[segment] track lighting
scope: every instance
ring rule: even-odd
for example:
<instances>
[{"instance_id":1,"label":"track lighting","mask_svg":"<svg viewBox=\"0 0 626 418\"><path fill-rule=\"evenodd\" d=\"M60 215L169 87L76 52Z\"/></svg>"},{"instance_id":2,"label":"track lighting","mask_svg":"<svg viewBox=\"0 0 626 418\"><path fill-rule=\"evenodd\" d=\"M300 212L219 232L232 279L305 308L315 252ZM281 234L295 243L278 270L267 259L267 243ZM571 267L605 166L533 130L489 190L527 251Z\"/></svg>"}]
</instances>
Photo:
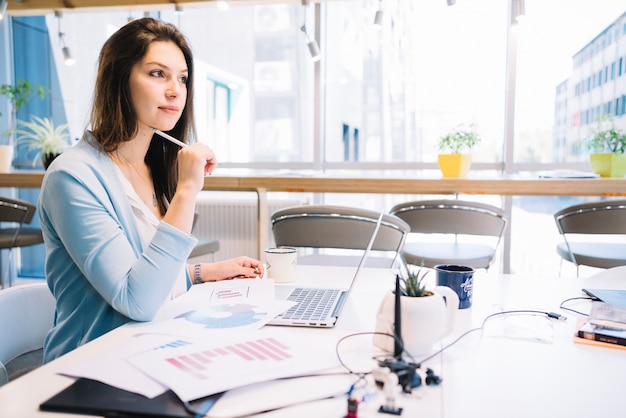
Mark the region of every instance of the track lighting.
<instances>
[{"instance_id":1,"label":"track lighting","mask_svg":"<svg viewBox=\"0 0 626 418\"><path fill-rule=\"evenodd\" d=\"M311 57L312 61L316 62L320 60L321 59L321 55L319 47L315 39L310 38L308 34L306 29L306 25L301 26L301 30L305 35L307 39L307 44Z\"/></svg>"},{"instance_id":2,"label":"track lighting","mask_svg":"<svg viewBox=\"0 0 626 418\"><path fill-rule=\"evenodd\" d=\"M8 0L1 0L0 5L0 20L4 19L4 15L5 16L8 4Z\"/></svg>"},{"instance_id":3,"label":"track lighting","mask_svg":"<svg viewBox=\"0 0 626 418\"><path fill-rule=\"evenodd\" d=\"M71 66L75 64L76 62L77 61L73 58L69 49L69 47L63 45L62 50L64 57L64 61L67 66Z\"/></svg>"},{"instance_id":4,"label":"track lighting","mask_svg":"<svg viewBox=\"0 0 626 418\"><path fill-rule=\"evenodd\" d=\"M380 0L379 3L379 8L376 12L374 20L374 25L381 26L382 26L383 18L384 12L383 14L382 0Z\"/></svg>"},{"instance_id":5,"label":"track lighting","mask_svg":"<svg viewBox=\"0 0 626 418\"><path fill-rule=\"evenodd\" d=\"M304 13L303 22L301 30L304 33L307 40L307 45L313 62L317 62L321 59L321 55L318 43L315 39L310 37L307 31L306 26L306 12L308 4L308 0L303 0L302 2Z\"/></svg>"},{"instance_id":6,"label":"track lighting","mask_svg":"<svg viewBox=\"0 0 626 418\"><path fill-rule=\"evenodd\" d=\"M74 65L77 61L73 58L69 48L65 43L64 33L61 30L61 21L62 15L60 11L55 11L55 16L57 17L58 25L58 32L59 42L61 46L64 59L65 65L70 66Z\"/></svg>"}]
</instances>

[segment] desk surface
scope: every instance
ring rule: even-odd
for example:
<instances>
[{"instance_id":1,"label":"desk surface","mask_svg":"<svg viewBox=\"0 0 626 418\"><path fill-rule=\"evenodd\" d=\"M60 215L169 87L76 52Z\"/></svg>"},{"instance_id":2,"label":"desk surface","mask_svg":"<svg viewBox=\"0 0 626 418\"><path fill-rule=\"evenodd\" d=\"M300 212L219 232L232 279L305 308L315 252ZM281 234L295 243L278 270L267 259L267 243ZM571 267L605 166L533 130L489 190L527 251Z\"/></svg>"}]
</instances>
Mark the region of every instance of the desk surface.
<instances>
[{"instance_id":1,"label":"desk surface","mask_svg":"<svg viewBox=\"0 0 626 418\"><path fill-rule=\"evenodd\" d=\"M480 325L487 315L504 310L529 309L560 312L569 318L565 321L549 320L542 316L506 315L496 317L486 322L484 333L474 332L424 364L432 369L444 379L440 387L424 386L416 389L412 395L402 395L396 403L405 409L403 416L418 417L483 418L612 416L622 408L623 387L620 380L626 375L626 351L573 343L577 315L558 308L566 298L582 296L581 287L605 287L626 289L626 268L620 268L589 278L524 277L511 275L482 274L476 275L474 289L474 305L469 309L458 311L455 331L443 340L440 346L445 346L467 330ZM71 379L55 374L60 370L112 348L131 335L133 326L122 327L27 375L0 388L0 417L63 416L59 414L38 412L38 404L72 383ZM394 286L390 271L375 269L363 269L346 307L346 316L335 329L316 329L293 328L293 332L333 334L338 338L348 333L374 330L376 310L383 294ZM288 403L299 390L314 396L319 388L307 381L301 389L296 382L290 381L288 385L266 384L249 389L232 391L213 408L211 416L226 417L252 410L266 402L282 400ZM345 398L314 402L262 415L266 417L338 417L345 413ZM299 266L302 280L350 274L351 269ZM359 405L359 417L388 416L376 413L384 397L380 396ZM372 356L371 337L365 336L359 348L364 359ZM584 312L590 308L590 301L574 300L566 305ZM336 379L339 388L345 388L346 382Z\"/></svg>"},{"instance_id":2,"label":"desk surface","mask_svg":"<svg viewBox=\"0 0 626 418\"><path fill-rule=\"evenodd\" d=\"M235 191L306 192L335 193L415 194L466 194L511 195L576 196L626 196L626 178L555 179L533 178L497 178L463 179L382 177L376 178L323 174L301 175L261 175L252 173L248 175L222 175L206 176L204 190ZM9 173L0 173L0 187L39 188L43 177L44 172L17 171Z\"/></svg>"}]
</instances>

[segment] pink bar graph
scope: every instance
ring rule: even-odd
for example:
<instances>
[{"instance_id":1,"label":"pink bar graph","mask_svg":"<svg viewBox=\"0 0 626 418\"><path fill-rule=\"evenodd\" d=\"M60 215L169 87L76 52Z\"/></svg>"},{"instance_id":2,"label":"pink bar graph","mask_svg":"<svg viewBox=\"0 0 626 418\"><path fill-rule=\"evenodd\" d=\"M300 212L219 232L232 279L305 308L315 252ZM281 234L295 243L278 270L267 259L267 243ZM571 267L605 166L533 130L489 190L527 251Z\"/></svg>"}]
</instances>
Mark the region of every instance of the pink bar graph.
<instances>
[{"instance_id":1,"label":"pink bar graph","mask_svg":"<svg viewBox=\"0 0 626 418\"><path fill-rule=\"evenodd\" d=\"M293 357L287 346L273 338L262 338L216 348L209 350L205 350L167 358L166 361L184 372L190 373L196 376L207 370L207 366L214 361L219 361L220 356L234 356L246 362L255 361L272 361L279 362Z\"/></svg>"}]
</instances>

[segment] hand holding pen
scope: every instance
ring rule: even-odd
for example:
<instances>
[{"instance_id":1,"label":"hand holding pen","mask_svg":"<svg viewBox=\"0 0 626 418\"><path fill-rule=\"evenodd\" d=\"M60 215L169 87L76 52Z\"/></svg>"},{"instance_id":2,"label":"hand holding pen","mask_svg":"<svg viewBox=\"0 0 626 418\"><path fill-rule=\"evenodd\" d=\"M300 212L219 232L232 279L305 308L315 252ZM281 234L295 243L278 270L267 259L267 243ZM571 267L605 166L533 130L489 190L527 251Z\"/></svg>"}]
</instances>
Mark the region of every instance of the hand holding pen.
<instances>
[{"instance_id":1,"label":"hand holding pen","mask_svg":"<svg viewBox=\"0 0 626 418\"><path fill-rule=\"evenodd\" d=\"M206 157L204 169L204 175L211 174L214 170L217 165L216 157L213 152L210 148L206 147L210 152ZM155 128L151 127L149 128L158 135L176 145L182 148L187 148L189 145L177 139L170 135Z\"/></svg>"}]
</instances>

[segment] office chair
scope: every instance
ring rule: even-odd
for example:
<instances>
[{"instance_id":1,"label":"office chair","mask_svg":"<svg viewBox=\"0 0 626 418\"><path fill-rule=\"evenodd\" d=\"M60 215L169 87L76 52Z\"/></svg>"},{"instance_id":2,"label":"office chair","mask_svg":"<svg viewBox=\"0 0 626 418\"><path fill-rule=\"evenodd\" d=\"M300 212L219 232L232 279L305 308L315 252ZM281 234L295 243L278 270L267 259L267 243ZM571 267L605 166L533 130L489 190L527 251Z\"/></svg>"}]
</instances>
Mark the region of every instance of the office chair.
<instances>
[{"instance_id":1,"label":"office chair","mask_svg":"<svg viewBox=\"0 0 626 418\"><path fill-rule=\"evenodd\" d=\"M9 271L12 248L30 246L43 243L43 237L40 228L27 227L23 226L31 223L36 210L36 206L29 202L22 200L4 196L0 196L0 223L11 223L17 225L4 227L0 227L0 250L5 249L9 249L9 255L7 258L7 266L2 269L0 280L1 288L4 288L7 276L10 279L8 285L11 286L10 269Z\"/></svg>"},{"instance_id":2,"label":"office chair","mask_svg":"<svg viewBox=\"0 0 626 418\"><path fill-rule=\"evenodd\" d=\"M405 202L396 205L389 211L411 225L411 232L401 252L407 263L432 268L439 264L454 264L472 267L476 269L483 268L487 270L492 264L507 224L503 209L487 204L462 200L442 199ZM439 240L434 240L434 234L439 235Z\"/></svg>"},{"instance_id":3,"label":"office chair","mask_svg":"<svg viewBox=\"0 0 626 418\"><path fill-rule=\"evenodd\" d=\"M271 223L274 239L277 246L286 246L299 248L298 264L306 264L356 266L368 244L380 214L376 211L343 206L325 205L299 205L278 210L271 215ZM380 227L372 247L372 251L389 253L384 256L367 257L366 266L391 267L403 245L410 228L405 222L395 216L385 213L382 219ZM314 249L314 253L306 253L301 249ZM331 249L348 250L333 253ZM349 255L357 251L361 252L357 255Z\"/></svg>"},{"instance_id":4,"label":"office chair","mask_svg":"<svg viewBox=\"0 0 626 418\"><path fill-rule=\"evenodd\" d=\"M610 235L617 239L619 234L626 236L626 200L604 200L594 202L579 204L567 207L555 213L554 217L559 232L563 238L563 242L557 244L556 250L561 259L561 270L564 259L576 265L577 277L580 265L600 268L609 268L626 265L626 240L616 240L612 241L607 237ZM605 235L604 241L600 239Z\"/></svg>"},{"instance_id":5,"label":"office chair","mask_svg":"<svg viewBox=\"0 0 626 418\"><path fill-rule=\"evenodd\" d=\"M197 237L198 241L192 250L188 258L192 258L199 257L210 254L211 256L211 260L215 262L215 253L220 249L219 241L213 238L207 237ZM192 232L193 234L197 223L198 214L199 213L195 212L192 227Z\"/></svg>"},{"instance_id":6,"label":"office chair","mask_svg":"<svg viewBox=\"0 0 626 418\"><path fill-rule=\"evenodd\" d=\"M55 300L45 282L32 284L22 284L0 290L0 386L8 381L12 380L28 372L41 365L43 360L43 341L48 331L52 327L55 309Z\"/></svg>"},{"instance_id":7,"label":"office chair","mask_svg":"<svg viewBox=\"0 0 626 418\"><path fill-rule=\"evenodd\" d=\"M192 250L189 257L190 258L198 257L209 254L212 256L212 260L214 261L214 253L218 251L220 247L218 240L211 238L203 237L199 237L197 243Z\"/></svg>"}]
</instances>

